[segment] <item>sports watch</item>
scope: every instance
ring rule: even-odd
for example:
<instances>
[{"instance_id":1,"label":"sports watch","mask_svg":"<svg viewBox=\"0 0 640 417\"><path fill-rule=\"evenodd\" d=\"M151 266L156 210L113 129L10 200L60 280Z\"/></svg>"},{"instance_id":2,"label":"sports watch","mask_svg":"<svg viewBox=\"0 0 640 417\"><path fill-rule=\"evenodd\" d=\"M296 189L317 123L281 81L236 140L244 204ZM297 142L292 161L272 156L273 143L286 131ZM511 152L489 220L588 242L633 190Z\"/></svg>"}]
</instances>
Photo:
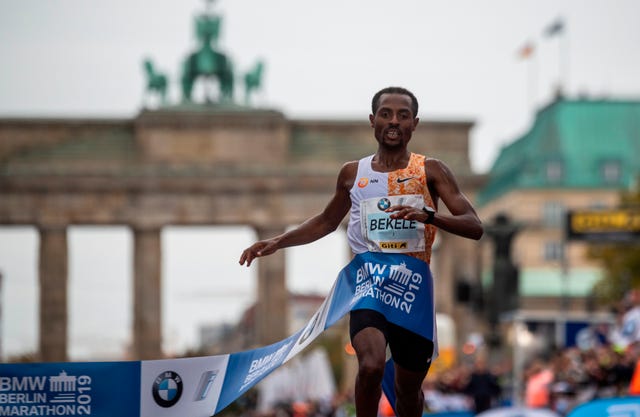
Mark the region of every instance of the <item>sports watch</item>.
<instances>
[{"instance_id":1,"label":"sports watch","mask_svg":"<svg viewBox=\"0 0 640 417\"><path fill-rule=\"evenodd\" d=\"M427 218L423 223L426 224L432 224L436 212L433 208L426 206L421 209L426 213L428 217Z\"/></svg>"}]
</instances>

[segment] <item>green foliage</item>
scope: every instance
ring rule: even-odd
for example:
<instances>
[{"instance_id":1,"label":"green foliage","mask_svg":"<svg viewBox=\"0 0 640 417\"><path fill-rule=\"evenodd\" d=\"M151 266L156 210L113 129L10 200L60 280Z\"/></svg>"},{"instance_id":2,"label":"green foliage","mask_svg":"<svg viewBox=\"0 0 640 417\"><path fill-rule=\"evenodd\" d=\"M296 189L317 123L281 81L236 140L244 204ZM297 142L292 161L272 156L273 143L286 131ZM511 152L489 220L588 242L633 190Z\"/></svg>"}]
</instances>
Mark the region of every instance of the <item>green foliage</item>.
<instances>
[{"instance_id":1,"label":"green foliage","mask_svg":"<svg viewBox=\"0 0 640 417\"><path fill-rule=\"evenodd\" d=\"M620 301L628 290L635 288L640 288L640 241L631 243L621 243L589 246L589 257L600 262L605 270L605 276L594 286L594 294L599 304L615 304ZM640 207L640 189L624 193L621 197L621 208Z\"/></svg>"},{"instance_id":2,"label":"green foliage","mask_svg":"<svg viewBox=\"0 0 640 417\"><path fill-rule=\"evenodd\" d=\"M605 270L605 276L595 285L594 290L597 299L601 302L609 304L614 303L622 299L624 295L629 289L636 288L640 288L640 245L618 244L611 244L600 246L594 246L590 248L589 253L591 258L599 260L602 264Z\"/></svg>"}]
</instances>

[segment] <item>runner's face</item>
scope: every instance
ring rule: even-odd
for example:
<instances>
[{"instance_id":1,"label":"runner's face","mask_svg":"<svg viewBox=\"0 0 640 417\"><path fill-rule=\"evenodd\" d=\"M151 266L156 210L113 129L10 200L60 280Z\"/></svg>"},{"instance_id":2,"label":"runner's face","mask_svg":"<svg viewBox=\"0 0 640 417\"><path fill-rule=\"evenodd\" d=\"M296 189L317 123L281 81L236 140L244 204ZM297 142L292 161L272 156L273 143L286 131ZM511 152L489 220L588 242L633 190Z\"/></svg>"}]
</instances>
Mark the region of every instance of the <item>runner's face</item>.
<instances>
[{"instance_id":1,"label":"runner's face","mask_svg":"<svg viewBox=\"0 0 640 417\"><path fill-rule=\"evenodd\" d=\"M371 126L374 128L374 135L379 144L388 147L406 147L418 122L418 118L414 117L411 108L411 100L409 96L401 94L383 94L380 98L378 108L375 115L370 115Z\"/></svg>"}]
</instances>

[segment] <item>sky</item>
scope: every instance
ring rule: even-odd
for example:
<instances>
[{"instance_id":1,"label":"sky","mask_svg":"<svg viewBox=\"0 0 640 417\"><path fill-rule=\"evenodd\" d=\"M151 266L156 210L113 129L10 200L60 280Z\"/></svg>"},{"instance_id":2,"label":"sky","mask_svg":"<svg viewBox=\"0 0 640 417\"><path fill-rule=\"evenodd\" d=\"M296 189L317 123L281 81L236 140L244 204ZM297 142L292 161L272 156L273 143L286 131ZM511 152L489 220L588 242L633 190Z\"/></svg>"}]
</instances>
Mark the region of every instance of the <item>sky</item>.
<instances>
[{"instance_id":1,"label":"sky","mask_svg":"<svg viewBox=\"0 0 640 417\"><path fill-rule=\"evenodd\" d=\"M371 96L382 87L399 84L412 90L419 99L421 120L462 120L475 122L470 137L472 167L478 173L487 172L503 146L528 130L537 110L551 101L559 85L569 98L640 99L640 24L640 2L633 0L400 0L390 1L364 0L309 2L297 0L215 0L210 8L224 17L218 46L230 56L239 75L260 59L266 64L262 87L254 97L254 105L279 110L292 119L367 119ZM204 0L116 0L91 2L78 0L0 0L0 117L59 117L134 118L147 100L142 62L147 56L169 77L171 102L178 102L181 60L196 47L192 18L206 8ZM237 267L239 252L256 238L250 229L239 227L203 229L171 228L163 232L164 319L165 351L178 351L197 342L197 325L234 320L253 298L255 270ZM69 232L70 255L70 333L72 358L117 356L130 338L131 233L123 228L72 227ZM3 324L0 357L34 350L37 343L37 235L32 228L0 227L0 270L3 275ZM288 250L288 284L293 291L327 291L347 256L343 235L335 234L309 247ZM554 36L544 36L545 29L560 18L565 29ZM223 234L231 249L221 248L215 243ZM520 53L526 44L533 46L533 53L525 58ZM315 259L320 250L326 262Z\"/></svg>"}]
</instances>

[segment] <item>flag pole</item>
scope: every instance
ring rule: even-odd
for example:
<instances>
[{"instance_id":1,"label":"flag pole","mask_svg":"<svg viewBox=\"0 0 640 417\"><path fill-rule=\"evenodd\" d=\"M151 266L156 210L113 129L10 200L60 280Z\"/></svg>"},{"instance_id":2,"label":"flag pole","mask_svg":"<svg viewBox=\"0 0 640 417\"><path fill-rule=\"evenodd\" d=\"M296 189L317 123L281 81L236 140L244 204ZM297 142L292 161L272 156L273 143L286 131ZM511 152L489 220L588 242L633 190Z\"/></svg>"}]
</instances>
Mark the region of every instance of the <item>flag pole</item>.
<instances>
[{"instance_id":1,"label":"flag pole","mask_svg":"<svg viewBox=\"0 0 640 417\"><path fill-rule=\"evenodd\" d=\"M538 64L537 55L534 51L532 56L528 65L529 79L529 107L530 111L535 112L536 108L537 95L538 77Z\"/></svg>"},{"instance_id":2,"label":"flag pole","mask_svg":"<svg viewBox=\"0 0 640 417\"><path fill-rule=\"evenodd\" d=\"M518 50L518 56L520 59L527 60L526 74L527 78L527 92L526 97L528 108L534 110L537 86L537 63L535 55L535 47L533 42L528 41Z\"/></svg>"},{"instance_id":3,"label":"flag pole","mask_svg":"<svg viewBox=\"0 0 640 417\"><path fill-rule=\"evenodd\" d=\"M569 80L569 41L568 36L564 30L562 36L559 41L560 66L560 75L561 79L560 84L561 93L564 95L567 95Z\"/></svg>"},{"instance_id":4,"label":"flag pole","mask_svg":"<svg viewBox=\"0 0 640 417\"><path fill-rule=\"evenodd\" d=\"M562 36L558 41L558 82L556 96L561 96L565 94L565 88L567 88L568 82L568 56L569 58L568 49L568 38L565 33L565 23L563 17L558 17L544 29L544 37L551 38L558 36Z\"/></svg>"}]
</instances>

